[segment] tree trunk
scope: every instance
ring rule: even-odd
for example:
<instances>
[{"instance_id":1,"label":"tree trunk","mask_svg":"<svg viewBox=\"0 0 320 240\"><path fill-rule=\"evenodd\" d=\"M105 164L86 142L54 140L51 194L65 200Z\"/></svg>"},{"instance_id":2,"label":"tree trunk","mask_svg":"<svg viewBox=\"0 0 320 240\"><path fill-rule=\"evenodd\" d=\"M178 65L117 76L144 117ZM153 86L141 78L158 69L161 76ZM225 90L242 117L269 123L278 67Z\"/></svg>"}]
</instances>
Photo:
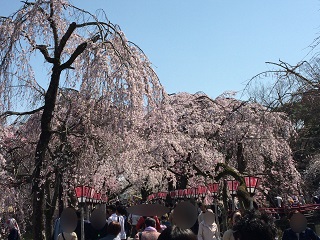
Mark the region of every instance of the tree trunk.
<instances>
[{"instance_id":1,"label":"tree trunk","mask_svg":"<svg viewBox=\"0 0 320 240\"><path fill-rule=\"evenodd\" d=\"M38 188L38 190L33 190L35 191L33 194L33 239L36 240L40 240L44 239L43 231L44 227L43 220L43 200L44 196L43 191L42 189Z\"/></svg>"},{"instance_id":2,"label":"tree trunk","mask_svg":"<svg viewBox=\"0 0 320 240\"><path fill-rule=\"evenodd\" d=\"M222 211L222 218L221 222L220 231L223 232L227 230L228 228L228 193L227 184L226 180L223 181L222 190L222 196L223 206L225 206L221 209Z\"/></svg>"},{"instance_id":3,"label":"tree trunk","mask_svg":"<svg viewBox=\"0 0 320 240\"><path fill-rule=\"evenodd\" d=\"M184 175L182 175L178 177L177 182L176 189L186 189L188 184L188 178Z\"/></svg>"},{"instance_id":4,"label":"tree trunk","mask_svg":"<svg viewBox=\"0 0 320 240\"><path fill-rule=\"evenodd\" d=\"M239 173L243 174L246 170L246 166L247 166L246 162L244 158L243 151L243 145L240 141L237 145L237 165L239 166L237 166Z\"/></svg>"},{"instance_id":5,"label":"tree trunk","mask_svg":"<svg viewBox=\"0 0 320 240\"><path fill-rule=\"evenodd\" d=\"M59 218L60 217L64 208L63 195L62 177L62 174L58 174L59 181L59 185L58 200Z\"/></svg>"},{"instance_id":6,"label":"tree trunk","mask_svg":"<svg viewBox=\"0 0 320 240\"><path fill-rule=\"evenodd\" d=\"M50 189L49 182L46 182L45 193L45 197L47 200L45 206L45 212L44 210L45 216L45 233L46 239L50 239L52 235L52 218L51 209L56 207L49 204L50 196Z\"/></svg>"},{"instance_id":7,"label":"tree trunk","mask_svg":"<svg viewBox=\"0 0 320 240\"><path fill-rule=\"evenodd\" d=\"M173 179L171 178L167 178L168 186L168 190L167 188L168 192L169 192L174 190Z\"/></svg>"},{"instance_id":8,"label":"tree trunk","mask_svg":"<svg viewBox=\"0 0 320 240\"><path fill-rule=\"evenodd\" d=\"M60 195L61 192L62 194L61 177L62 179L61 174L60 174L57 169L55 176L55 181L54 185L53 194L51 195L50 183L46 181L45 195L44 195L46 200L45 209L45 231L46 239L51 239L52 235L53 225L53 218L56 208L58 200L59 198L59 203L62 198ZM59 213L60 218L63 207Z\"/></svg>"},{"instance_id":9,"label":"tree trunk","mask_svg":"<svg viewBox=\"0 0 320 240\"><path fill-rule=\"evenodd\" d=\"M41 240L45 239L43 231L44 229L43 213L44 203L44 187L41 181L45 176L41 176L41 172L43 163L44 162L47 148L52 135L51 130L51 123L55 106L60 77L61 72L60 68L60 64L55 64L52 70L51 81L47 92L45 97L45 101L44 108L41 119L41 132L39 140L37 144L35 156L35 167L33 175L33 186L32 190L33 194L33 240Z\"/></svg>"},{"instance_id":10,"label":"tree trunk","mask_svg":"<svg viewBox=\"0 0 320 240\"><path fill-rule=\"evenodd\" d=\"M150 190L149 192L146 188L142 187L140 190L143 203L144 202L147 200Z\"/></svg>"}]
</instances>

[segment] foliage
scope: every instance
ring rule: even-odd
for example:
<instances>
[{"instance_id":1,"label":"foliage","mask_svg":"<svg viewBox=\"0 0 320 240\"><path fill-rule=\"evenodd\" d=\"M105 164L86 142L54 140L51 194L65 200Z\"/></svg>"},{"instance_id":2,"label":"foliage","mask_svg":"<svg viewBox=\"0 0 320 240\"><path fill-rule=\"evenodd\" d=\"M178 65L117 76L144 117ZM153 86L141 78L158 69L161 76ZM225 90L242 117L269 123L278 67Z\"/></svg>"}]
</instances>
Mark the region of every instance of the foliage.
<instances>
[{"instance_id":1,"label":"foliage","mask_svg":"<svg viewBox=\"0 0 320 240\"><path fill-rule=\"evenodd\" d=\"M300 62L295 65L291 65L283 61L279 61L279 63L270 63L274 69L259 74L250 81L247 88L251 97L257 102L261 103L273 111L286 113L294 125L297 134L295 138L291 139L290 145L294 154L294 158L297 163L298 170L304 175L305 170L308 169L308 174L312 174L310 169L315 169L312 167L314 156L319 155L319 140L320 136L319 119L319 75L319 57L315 56L308 61L304 61ZM275 82L262 82L260 78L267 79L273 79Z\"/></svg>"},{"instance_id":2,"label":"foliage","mask_svg":"<svg viewBox=\"0 0 320 240\"><path fill-rule=\"evenodd\" d=\"M160 117L153 117L154 121L148 122L149 126L147 138L151 148L150 152L158 162L154 167L166 168L170 177L179 185L181 178L190 186L212 181L217 173L213 170L218 163L225 163L236 170L241 174L253 174L262 176L262 187L266 192L271 191L275 194L296 191L298 186L291 184L300 181L300 175L296 170L289 144L289 140L295 133L290 121L285 114L269 111L260 104L240 101L232 98L219 97L214 100L202 93L193 94L182 93L169 96L165 107L168 115L163 121ZM161 113L162 117L167 114Z\"/></svg>"},{"instance_id":3,"label":"foliage","mask_svg":"<svg viewBox=\"0 0 320 240\"><path fill-rule=\"evenodd\" d=\"M304 175L306 186L311 190L314 195L314 196L318 196L320 193L320 184L319 186L320 180L320 160L319 155L315 155L317 156L312 157Z\"/></svg>"},{"instance_id":4,"label":"foliage","mask_svg":"<svg viewBox=\"0 0 320 240\"><path fill-rule=\"evenodd\" d=\"M100 116L102 120L109 121L102 117L107 112L106 116L113 120L107 127L113 127L113 131L125 135L132 125L141 121L146 113L157 106L164 96L164 92L147 58L137 46L127 40L119 27L110 23L103 12L96 16L78 8L63 0L52 0L48 1L38 0L34 2L27 2L16 12L8 17L0 18L0 36L1 40L0 53L0 105L1 117L33 115L29 119L17 118L16 123L28 121L21 131L25 133L30 126L34 126L32 143L28 147L27 153L33 155L33 160L28 158L30 177L29 181L32 185L33 223L34 239L43 239L43 214L45 205L46 225L46 236L50 235L50 223L59 191L63 186L69 192L72 179L64 186L61 178L66 178L66 175L56 176L67 173L74 176L75 157L85 157L84 152L77 152L75 147L72 148L65 132L70 126L68 121L71 121L71 129L82 132L78 127L93 127L85 124L94 122ZM79 92L78 102L84 108L72 109L65 103L66 109L60 109L56 102L69 100L61 97L64 93L64 88L72 89ZM92 157L94 145L88 144L88 138L84 138L78 147L89 146L87 158ZM69 119L68 111L78 111L81 117L77 119ZM42 68L37 65L41 56L45 63ZM50 189L50 179L55 186L53 194ZM76 136L71 135L70 140L76 140ZM47 80L43 74L47 70ZM59 114L67 113L67 118ZM22 109L27 110L23 112L15 111ZM88 171L96 170L88 167ZM38 79L45 78L44 82ZM83 166L91 166L95 163Z\"/></svg>"}]
</instances>

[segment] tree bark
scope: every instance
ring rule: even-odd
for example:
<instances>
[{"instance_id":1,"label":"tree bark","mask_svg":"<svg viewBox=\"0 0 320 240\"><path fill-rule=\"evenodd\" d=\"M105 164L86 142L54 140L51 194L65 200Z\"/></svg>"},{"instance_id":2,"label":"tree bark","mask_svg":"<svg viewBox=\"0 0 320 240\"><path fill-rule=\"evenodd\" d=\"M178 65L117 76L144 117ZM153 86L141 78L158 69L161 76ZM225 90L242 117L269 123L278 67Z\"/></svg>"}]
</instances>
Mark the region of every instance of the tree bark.
<instances>
[{"instance_id":1,"label":"tree bark","mask_svg":"<svg viewBox=\"0 0 320 240\"><path fill-rule=\"evenodd\" d=\"M176 189L186 189L188 184L188 177L184 175L180 175L182 176L179 176L177 180Z\"/></svg>"},{"instance_id":2,"label":"tree bark","mask_svg":"<svg viewBox=\"0 0 320 240\"><path fill-rule=\"evenodd\" d=\"M243 145L240 141L238 144L237 142L237 165L239 166L237 166L239 173L243 174L246 170L247 165L243 154Z\"/></svg>"},{"instance_id":3,"label":"tree bark","mask_svg":"<svg viewBox=\"0 0 320 240\"><path fill-rule=\"evenodd\" d=\"M52 235L52 220L51 209L55 207L51 205L48 200L50 199L50 187L48 182L47 181L45 188L45 195L47 199L45 206L45 235L46 239L50 239L50 238Z\"/></svg>"},{"instance_id":4,"label":"tree bark","mask_svg":"<svg viewBox=\"0 0 320 240\"><path fill-rule=\"evenodd\" d=\"M55 63L52 69L51 81L47 92L45 98L45 103L41 119L41 132L39 140L37 144L35 156L35 167L33 175L33 185L32 189L33 195L33 240L40 240L45 239L44 232L43 210L44 206L44 187L41 181L44 176L41 176L41 172L46 153L46 150L52 135L51 130L51 123L55 106L60 77L61 72L59 63Z\"/></svg>"}]
</instances>

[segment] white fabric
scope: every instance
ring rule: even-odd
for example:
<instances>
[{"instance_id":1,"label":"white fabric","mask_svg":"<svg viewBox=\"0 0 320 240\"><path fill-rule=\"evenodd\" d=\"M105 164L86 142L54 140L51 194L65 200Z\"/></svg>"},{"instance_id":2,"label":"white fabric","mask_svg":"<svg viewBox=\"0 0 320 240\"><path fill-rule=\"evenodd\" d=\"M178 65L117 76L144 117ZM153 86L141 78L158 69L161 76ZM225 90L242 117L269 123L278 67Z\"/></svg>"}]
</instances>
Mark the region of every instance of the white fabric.
<instances>
[{"instance_id":1,"label":"white fabric","mask_svg":"<svg viewBox=\"0 0 320 240\"><path fill-rule=\"evenodd\" d=\"M108 221L108 225L109 224L114 221L117 222L119 222L121 227L121 231L119 235L120 238L122 239L126 239L126 234L124 226L124 219L122 215L118 216L118 215L114 213L115 214L113 214L109 217L107 223Z\"/></svg>"},{"instance_id":2,"label":"white fabric","mask_svg":"<svg viewBox=\"0 0 320 240\"><path fill-rule=\"evenodd\" d=\"M131 224L135 226L136 224L137 226L138 221L140 218L140 216L134 214L130 214L129 219L131 220Z\"/></svg>"},{"instance_id":3,"label":"white fabric","mask_svg":"<svg viewBox=\"0 0 320 240\"><path fill-rule=\"evenodd\" d=\"M203 220L199 225L198 236L198 240L217 240L219 239L217 225L218 224L214 223L211 225L207 225Z\"/></svg>"},{"instance_id":4,"label":"white fabric","mask_svg":"<svg viewBox=\"0 0 320 240\"><path fill-rule=\"evenodd\" d=\"M233 235L234 231L231 229L230 229L226 231L223 236L223 240L234 240L234 236Z\"/></svg>"},{"instance_id":5,"label":"white fabric","mask_svg":"<svg viewBox=\"0 0 320 240\"><path fill-rule=\"evenodd\" d=\"M204 213L206 213L201 211L199 215L198 216L198 221L199 225L203 220L204 222Z\"/></svg>"}]
</instances>

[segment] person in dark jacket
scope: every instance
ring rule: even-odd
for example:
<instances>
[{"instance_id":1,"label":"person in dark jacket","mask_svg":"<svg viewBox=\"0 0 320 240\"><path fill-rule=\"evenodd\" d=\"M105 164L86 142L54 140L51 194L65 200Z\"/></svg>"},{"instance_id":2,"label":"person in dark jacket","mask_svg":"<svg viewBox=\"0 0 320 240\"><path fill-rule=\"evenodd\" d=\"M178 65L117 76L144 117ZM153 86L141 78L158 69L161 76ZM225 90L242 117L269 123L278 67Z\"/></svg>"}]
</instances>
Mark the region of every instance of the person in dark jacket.
<instances>
[{"instance_id":1,"label":"person in dark jacket","mask_svg":"<svg viewBox=\"0 0 320 240\"><path fill-rule=\"evenodd\" d=\"M8 240L20 240L20 231L17 223L15 219L13 218L11 218L7 220L6 225L8 227L9 231Z\"/></svg>"},{"instance_id":2,"label":"person in dark jacket","mask_svg":"<svg viewBox=\"0 0 320 240\"><path fill-rule=\"evenodd\" d=\"M285 230L283 235L282 240L320 240L320 239L312 229L308 228L307 228L303 231L299 233L295 233L291 228L286 230ZM298 237L299 235L299 239Z\"/></svg>"},{"instance_id":3,"label":"person in dark jacket","mask_svg":"<svg viewBox=\"0 0 320 240\"><path fill-rule=\"evenodd\" d=\"M307 227L307 221L305 217L302 213L296 211L292 213L291 212L290 221L290 228L284 231L283 235L282 240L320 240L320 239L313 230Z\"/></svg>"}]
</instances>

